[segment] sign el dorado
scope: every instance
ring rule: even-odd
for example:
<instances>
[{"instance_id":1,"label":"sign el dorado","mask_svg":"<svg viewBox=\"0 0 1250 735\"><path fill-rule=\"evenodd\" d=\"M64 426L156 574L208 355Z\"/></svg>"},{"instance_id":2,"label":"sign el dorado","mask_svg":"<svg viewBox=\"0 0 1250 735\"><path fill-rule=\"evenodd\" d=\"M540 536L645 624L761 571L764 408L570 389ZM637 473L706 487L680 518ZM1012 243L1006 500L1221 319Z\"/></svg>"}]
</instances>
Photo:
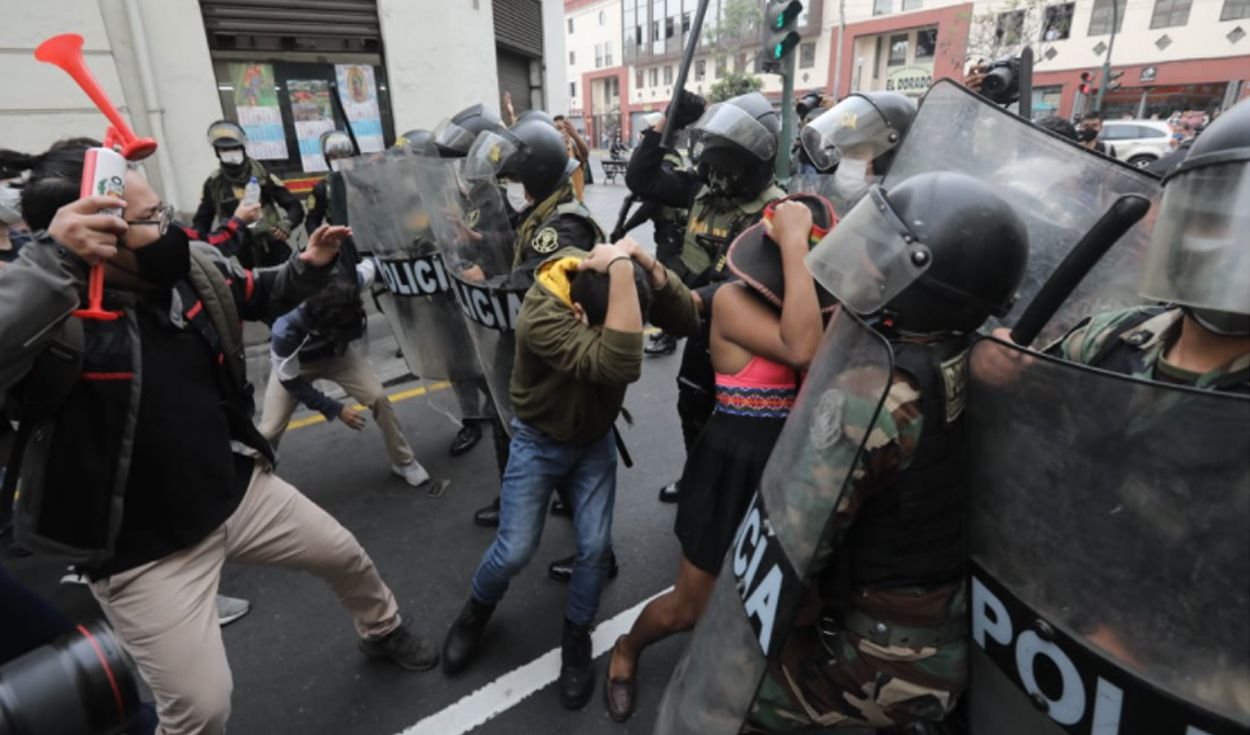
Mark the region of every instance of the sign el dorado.
<instances>
[{"instance_id":1,"label":"sign el dorado","mask_svg":"<svg viewBox=\"0 0 1250 735\"><path fill-rule=\"evenodd\" d=\"M932 84L932 65L910 65L892 71L887 78L885 90L902 93L909 96L920 97Z\"/></svg>"}]
</instances>

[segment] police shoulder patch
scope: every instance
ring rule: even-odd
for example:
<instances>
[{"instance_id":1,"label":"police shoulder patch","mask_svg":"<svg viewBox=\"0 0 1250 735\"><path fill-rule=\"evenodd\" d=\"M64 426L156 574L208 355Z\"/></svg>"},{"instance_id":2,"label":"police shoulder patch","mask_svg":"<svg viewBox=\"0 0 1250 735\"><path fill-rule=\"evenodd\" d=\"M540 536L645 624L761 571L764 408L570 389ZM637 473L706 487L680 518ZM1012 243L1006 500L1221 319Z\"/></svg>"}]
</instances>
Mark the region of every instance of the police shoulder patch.
<instances>
[{"instance_id":1,"label":"police shoulder patch","mask_svg":"<svg viewBox=\"0 0 1250 735\"><path fill-rule=\"evenodd\" d=\"M967 395L967 365L968 350L964 350L946 361L941 363L940 367L943 383L945 402L945 419L948 424L957 420L962 414L966 405Z\"/></svg>"},{"instance_id":2,"label":"police shoulder patch","mask_svg":"<svg viewBox=\"0 0 1250 735\"><path fill-rule=\"evenodd\" d=\"M475 208L467 212L465 217L466 225L470 228L476 228L480 220L480 209Z\"/></svg>"},{"instance_id":3,"label":"police shoulder patch","mask_svg":"<svg viewBox=\"0 0 1250 735\"><path fill-rule=\"evenodd\" d=\"M534 251L541 254L549 254L555 251L559 246L559 236L554 227L544 227L535 235L530 245Z\"/></svg>"}]
</instances>

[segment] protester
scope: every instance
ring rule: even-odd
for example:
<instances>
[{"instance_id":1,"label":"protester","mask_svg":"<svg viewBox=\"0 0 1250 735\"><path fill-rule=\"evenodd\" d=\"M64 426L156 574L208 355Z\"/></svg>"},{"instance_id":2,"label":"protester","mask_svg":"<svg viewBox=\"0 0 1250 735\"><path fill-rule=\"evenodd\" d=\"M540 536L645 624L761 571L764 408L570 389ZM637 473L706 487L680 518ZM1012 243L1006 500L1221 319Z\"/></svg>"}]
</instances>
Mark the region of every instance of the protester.
<instances>
[{"instance_id":1,"label":"protester","mask_svg":"<svg viewBox=\"0 0 1250 735\"><path fill-rule=\"evenodd\" d=\"M81 548L94 595L155 696L163 735L224 732L230 709L231 678L213 600L226 560L283 566L321 576L355 620L362 651L412 670L435 666L438 653L403 625L394 596L352 534L273 472L274 452L251 423L251 389L246 380L240 319L271 318L326 285L346 229L326 227L314 233L305 251L277 268L249 271L226 261L210 246L193 245L137 169L126 172L124 201L106 195L78 199L86 146L69 144L32 158L21 206L30 227L47 233L23 249L18 261L0 274L0 386L29 440L20 459L23 481L19 511L37 515L29 525L34 543ZM89 265L105 267L104 307L122 310L126 318L109 321L70 318L71 310L82 303ZM99 211L120 208L121 217Z\"/></svg>"},{"instance_id":2,"label":"protester","mask_svg":"<svg viewBox=\"0 0 1250 735\"><path fill-rule=\"evenodd\" d=\"M617 639L610 658L604 693L609 713L618 723L628 719L634 710L638 658L645 647L672 634L691 629L702 614L729 544L755 491L765 465L798 392L800 376L816 351L823 330L816 288L803 260L813 242L833 225L832 205L816 197L782 201L764 222L749 229L738 238L728 253L730 268L743 279L715 292L710 331L711 358L716 374L717 406L685 464L675 530L683 548L675 587L647 604L627 634ZM813 210L819 213L821 227L813 229Z\"/></svg>"},{"instance_id":3,"label":"protester","mask_svg":"<svg viewBox=\"0 0 1250 735\"><path fill-rule=\"evenodd\" d=\"M350 429L360 432L366 424L365 418L350 405L331 398L316 388L313 380L328 380L339 385L353 398L371 411L382 433L393 473L415 488L429 481L429 473L416 459L381 383L367 358L350 346L364 335L366 316L359 292L370 287L376 278L377 269L373 260L365 260L357 266L357 283L335 281L277 320L272 327L270 374L263 405L260 432L276 449L295 408L296 402L319 412L329 421L339 420Z\"/></svg>"},{"instance_id":4,"label":"protester","mask_svg":"<svg viewBox=\"0 0 1250 735\"><path fill-rule=\"evenodd\" d=\"M589 147L571 123L562 115L558 115L553 118L556 127L563 137L570 157L578 162L578 168L569 175L572 183L575 196L578 201L584 201L585 186L588 182L587 177L589 170Z\"/></svg>"},{"instance_id":5,"label":"protester","mask_svg":"<svg viewBox=\"0 0 1250 735\"><path fill-rule=\"evenodd\" d=\"M451 675L462 671L478 655L486 625L513 578L526 566L539 542L546 506L557 482L568 488L576 528L577 556L566 603L559 693L561 704L570 710L583 708L595 686L590 634L607 574L616 481L617 450L613 425L621 409L627 386L639 378L642 358L642 329L645 316L682 334L698 328L693 299L675 275L660 267L629 238L615 245L599 245L589 254L575 248L560 248L541 263L518 316L516 363L512 374L513 440L501 492L503 502L499 530L473 577L471 595L444 642L444 670Z\"/></svg>"}]
</instances>

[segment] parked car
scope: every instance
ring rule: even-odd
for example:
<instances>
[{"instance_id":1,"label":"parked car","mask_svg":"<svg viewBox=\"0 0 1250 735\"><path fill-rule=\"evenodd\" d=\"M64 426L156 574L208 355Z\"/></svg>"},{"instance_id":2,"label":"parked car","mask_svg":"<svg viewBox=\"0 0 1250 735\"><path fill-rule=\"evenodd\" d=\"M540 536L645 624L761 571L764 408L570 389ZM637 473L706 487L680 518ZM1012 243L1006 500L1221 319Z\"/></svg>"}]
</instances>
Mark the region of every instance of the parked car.
<instances>
[{"instance_id":1,"label":"parked car","mask_svg":"<svg viewBox=\"0 0 1250 735\"><path fill-rule=\"evenodd\" d=\"M1172 131L1170 125L1165 121L1151 120L1104 120L1099 140L1114 148L1116 158L1138 167L1143 167L1168 154L1172 150L1171 143Z\"/></svg>"}]
</instances>

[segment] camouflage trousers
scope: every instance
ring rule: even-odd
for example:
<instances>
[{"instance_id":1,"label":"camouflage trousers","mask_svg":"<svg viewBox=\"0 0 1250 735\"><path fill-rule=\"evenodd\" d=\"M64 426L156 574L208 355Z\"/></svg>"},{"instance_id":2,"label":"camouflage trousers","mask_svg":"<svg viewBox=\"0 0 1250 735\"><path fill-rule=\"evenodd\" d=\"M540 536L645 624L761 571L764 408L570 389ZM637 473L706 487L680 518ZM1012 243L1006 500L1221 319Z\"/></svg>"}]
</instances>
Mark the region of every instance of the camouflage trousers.
<instances>
[{"instance_id":1,"label":"camouflage trousers","mask_svg":"<svg viewBox=\"0 0 1250 735\"><path fill-rule=\"evenodd\" d=\"M818 727L843 727L902 728L917 722L939 722L955 706L967 683L967 641L926 648L884 647L849 633L822 636L815 626L794 628L779 660L770 665L753 705L743 733L776 733Z\"/></svg>"}]
</instances>

